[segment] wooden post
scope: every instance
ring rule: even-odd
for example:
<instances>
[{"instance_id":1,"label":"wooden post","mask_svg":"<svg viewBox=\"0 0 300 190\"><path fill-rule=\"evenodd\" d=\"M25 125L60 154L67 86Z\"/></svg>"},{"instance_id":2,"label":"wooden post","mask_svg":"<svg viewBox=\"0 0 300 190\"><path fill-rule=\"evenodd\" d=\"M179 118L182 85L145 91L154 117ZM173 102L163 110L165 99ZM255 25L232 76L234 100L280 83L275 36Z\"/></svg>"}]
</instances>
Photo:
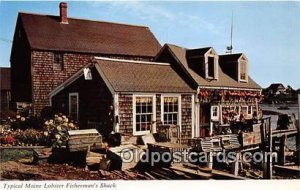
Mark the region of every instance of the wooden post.
<instances>
[{"instance_id":1,"label":"wooden post","mask_svg":"<svg viewBox=\"0 0 300 190\"><path fill-rule=\"evenodd\" d=\"M299 151L300 145L300 94L298 94L298 123L297 130L298 132L296 138L296 146L297 160L296 159L298 166L300 163L300 149Z\"/></svg>"},{"instance_id":2,"label":"wooden post","mask_svg":"<svg viewBox=\"0 0 300 190\"><path fill-rule=\"evenodd\" d=\"M298 94L298 132L300 129L300 94Z\"/></svg>"},{"instance_id":3,"label":"wooden post","mask_svg":"<svg viewBox=\"0 0 300 190\"><path fill-rule=\"evenodd\" d=\"M264 151L263 152L263 158L264 156L263 165L263 178L266 179L272 179L272 128L270 119L272 119L269 116L268 120L267 125L268 123L268 146L264 146L266 147ZM266 157L266 153L269 153L268 157L267 155Z\"/></svg>"},{"instance_id":4,"label":"wooden post","mask_svg":"<svg viewBox=\"0 0 300 190\"><path fill-rule=\"evenodd\" d=\"M239 151L236 155L236 161L232 163L231 168L231 172L233 175L238 176L239 168L240 153L241 154Z\"/></svg>"},{"instance_id":5,"label":"wooden post","mask_svg":"<svg viewBox=\"0 0 300 190\"><path fill-rule=\"evenodd\" d=\"M284 136L281 136L280 140L280 144L279 155L278 154L279 158L279 164L281 165L285 165L285 153L286 139L287 139L286 135L282 135Z\"/></svg>"},{"instance_id":6,"label":"wooden post","mask_svg":"<svg viewBox=\"0 0 300 190\"><path fill-rule=\"evenodd\" d=\"M207 166L209 169L213 169L213 154L214 153L210 152L208 154L208 162Z\"/></svg>"}]
</instances>

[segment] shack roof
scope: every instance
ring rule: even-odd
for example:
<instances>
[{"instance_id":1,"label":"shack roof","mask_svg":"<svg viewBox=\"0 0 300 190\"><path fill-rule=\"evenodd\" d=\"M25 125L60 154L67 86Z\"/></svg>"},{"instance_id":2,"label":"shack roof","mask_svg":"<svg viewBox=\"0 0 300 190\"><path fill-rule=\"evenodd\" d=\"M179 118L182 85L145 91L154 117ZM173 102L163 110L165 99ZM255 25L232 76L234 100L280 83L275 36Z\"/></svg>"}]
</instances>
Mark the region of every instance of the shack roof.
<instances>
[{"instance_id":1,"label":"shack roof","mask_svg":"<svg viewBox=\"0 0 300 190\"><path fill-rule=\"evenodd\" d=\"M153 57L157 54L161 47L158 41L148 27L100 21L87 20L72 18L68 18L68 24L61 24L59 16L45 15L26 13L19 13L19 19L23 26L31 48L35 49L72 52L80 52L98 54L123 55Z\"/></svg>"},{"instance_id":2,"label":"shack roof","mask_svg":"<svg viewBox=\"0 0 300 190\"><path fill-rule=\"evenodd\" d=\"M195 92L172 68L169 63L146 62L114 59L104 58L95 58L96 66L99 70L101 76L106 78L109 83L116 92L145 92L168 93L191 93Z\"/></svg>"},{"instance_id":3,"label":"shack roof","mask_svg":"<svg viewBox=\"0 0 300 190\"><path fill-rule=\"evenodd\" d=\"M200 87L221 87L238 88L257 89L261 89L260 85L258 85L249 75L248 80L248 82L239 82L225 73L223 71L219 64L218 67L218 71L219 77L218 75L218 80L210 80L212 81L207 80L197 73L191 68L189 66L188 61L186 57L186 53L188 49L174 45L170 44L166 44L170 51L171 50L173 55L177 57L176 58L191 77L197 82ZM240 57L238 54L236 57ZM231 57L235 59L235 56Z\"/></svg>"}]
</instances>

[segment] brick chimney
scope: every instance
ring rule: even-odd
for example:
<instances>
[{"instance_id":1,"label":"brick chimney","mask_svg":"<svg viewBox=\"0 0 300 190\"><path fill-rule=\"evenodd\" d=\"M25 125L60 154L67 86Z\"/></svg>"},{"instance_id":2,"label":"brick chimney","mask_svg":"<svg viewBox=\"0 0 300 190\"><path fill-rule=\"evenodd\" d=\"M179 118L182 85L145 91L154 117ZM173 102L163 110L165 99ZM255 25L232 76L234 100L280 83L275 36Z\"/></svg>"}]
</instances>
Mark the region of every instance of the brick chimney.
<instances>
[{"instance_id":1,"label":"brick chimney","mask_svg":"<svg viewBox=\"0 0 300 190\"><path fill-rule=\"evenodd\" d=\"M62 2L59 4L60 12L60 22L63 24L68 24L67 9L67 4L66 2Z\"/></svg>"}]
</instances>

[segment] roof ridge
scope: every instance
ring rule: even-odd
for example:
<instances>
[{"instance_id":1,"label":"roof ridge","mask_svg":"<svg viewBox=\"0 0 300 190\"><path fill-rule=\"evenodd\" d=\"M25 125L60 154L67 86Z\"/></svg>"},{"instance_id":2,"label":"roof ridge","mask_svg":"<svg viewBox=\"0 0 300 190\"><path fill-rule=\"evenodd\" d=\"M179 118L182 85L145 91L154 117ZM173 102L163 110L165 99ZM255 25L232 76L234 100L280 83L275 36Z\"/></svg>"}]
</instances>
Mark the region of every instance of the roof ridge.
<instances>
[{"instance_id":1,"label":"roof ridge","mask_svg":"<svg viewBox=\"0 0 300 190\"><path fill-rule=\"evenodd\" d=\"M83 18L69 17L67 18L69 19L78 20L94 22L107 23L111 24L122 25L136 27L148 28L149 30L149 27L148 26L140 25L131 24L116 22L109 21L97 20ZM35 15L38 16L47 16L60 17L57 15L52 15L37 13L33 13L20 11L19 14Z\"/></svg>"},{"instance_id":2,"label":"roof ridge","mask_svg":"<svg viewBox=\"0 0 300 190\"><path fill-rule=\"evenodd\" d=\"M239 55L245 54L240 52L238 53L226 54L222 54L218 56L225 56L232 55L236 55L241 54Z\"/></svg>"},{"instance_id":3,"label":"roof ridge","mask_svg":"<svg viewBox=\"0 0 300 190\"><path fill-rule=\"evenodd\" d=\"M190 50L194 50L205 49L209 49L214 47L210 46L207 46L207 47L193 48L187 49Z\"/></svg>"},{"instance_id":4,"label":"roof ridge","mask_svg":"<svg viewBox=\"0 0 300 190\"><path fill-rule=\"evenodd\" d=\"M168 63L158 62L142 61L133 60L123 59L119 59L113 58L103 57L95 56L94 58L97 60L113 61L118 62L124 62L131 63L144 64L159 65L166 66L170 66L170 64Z\"/></svg>"},{"instance_id":5,"label":"roof ridge","mask_svg":"<svg viewBox=\"0 0 300 190\"><path fill-rule=\"evenodd\" d=\"M174 46L178 48L184 49L185 50L189 50L186 48L175 44L167 43L165 44L169 46Z\"/></svg>"}]
</instances>

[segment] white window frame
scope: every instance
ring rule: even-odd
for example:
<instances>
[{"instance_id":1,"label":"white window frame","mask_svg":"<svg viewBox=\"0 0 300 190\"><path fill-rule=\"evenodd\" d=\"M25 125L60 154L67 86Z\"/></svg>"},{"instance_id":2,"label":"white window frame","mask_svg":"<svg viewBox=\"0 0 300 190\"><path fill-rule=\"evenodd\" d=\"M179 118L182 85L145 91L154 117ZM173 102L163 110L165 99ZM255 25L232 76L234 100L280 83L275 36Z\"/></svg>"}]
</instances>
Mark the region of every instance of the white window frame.
<instances>
[{"instance_id":1,"label":"white window frame","mask_svg":"<svg viewBox=\"0 0 300 190\"><path fill-rule=\"evenodd\" d=\"M218 79L218 69L219 65L218 64L219 58L217 54L215 54L213 50L210 50L209 52L205 54L205 78L208 79ZM213 76L208 76L209 68L209 61L208 63L209 57L213 57L214 59L214 64L213 62L214 67L214 71Z\"/></svg>"},{"instance_id":2,"label":"white window frame","mask_svg":"<svg viewBox=\"0 0 300 190\"><path fill-rule=\"evenodd\" d=\"M238 78L240 82L248 82L248 61L246 60L239 60L238 63L239 64L238 67ZM241 79L241 64L245 64L245 76L246 74L245 79Z\"/></svg>"},{"instance_id":3,"label":"white window frame","mask_svg":"<svg viewBox=\"0 0 300 190\"><path fill-rule=\"evenodd\" d=\"M79 120L79 93L77 92L75 93L69 93L68 99L69 103L69 117L71 117L71 96L76 96L77 98L77 123Z\"/></svg>"},{"instance_id":4,"label":"white window frame","mask_svg":"<svg viewBox=\"0 0 300 190\"><path fill-rule=\"evenodd\" d=\"M151 132L154 133L156 132L156 95L154 94L141 94L137 95L133 95L133 127L133 135L136 136L145 135L151 133ZM136 97L152 97L153 102L152 103L152 128L151 126L150 130L144 131L136 131Z\"/></svg>"},{"instance_id":5,"label":"white window frame","mask_svg":"<svg viewBox=\"0 0 300 190\"><path fill-rule=\"evenodd\" d=\"M179 98L178 99L178 112L177 121L177 125L179 125L181 129L181 111L182 113L181 106L181 95L169 94L164 94L162 95L161 96L161 120L164 125L164 122L164 98L169 97Z\"/></svg>"},{"instance_id":6,"label":"white window frame","mask_svg":"<svg viewBox=\"0 0 300 190\"><path fill-rule=\"evenodd\" d=\"M218 105L215 105L211 106L211 120L215 121L219 121L220 113L220 109ZM214 114L214 108L217 108L217 116L212 115Z\"/></svg>"},{"instance_id":7,"label":"white window frame","mask_svg":"<svg viewBox=\"0 0 300 190\"><path fill-rule=\"evenodd\" d=\"M248 116L252 116L253 114L253 106L249 105L246 107L248 107L247 110L247 114ZM250 107L250 111L251 111L249 115L249 109Z\"/></svg>"}]
</instances>

